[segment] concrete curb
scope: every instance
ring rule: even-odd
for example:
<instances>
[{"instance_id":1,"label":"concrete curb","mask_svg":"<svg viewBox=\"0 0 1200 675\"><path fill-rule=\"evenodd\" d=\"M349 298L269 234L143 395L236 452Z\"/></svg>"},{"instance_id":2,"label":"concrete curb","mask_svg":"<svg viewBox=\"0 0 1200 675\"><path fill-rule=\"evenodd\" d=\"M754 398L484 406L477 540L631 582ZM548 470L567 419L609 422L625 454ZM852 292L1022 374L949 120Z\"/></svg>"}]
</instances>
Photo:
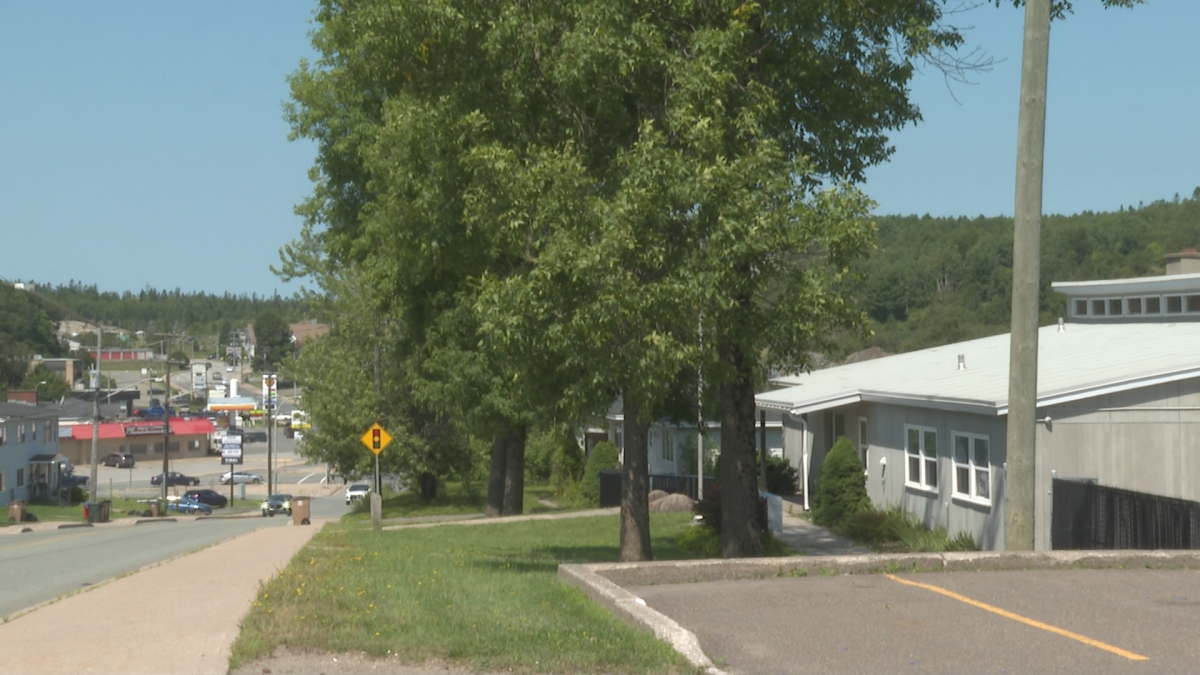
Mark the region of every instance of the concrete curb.
<instances>
[{"instance_id":1,"label":"concrete curb","mask_svg":"<svg viewBox=\"0 0 1200 675\"><path fill-rule=\"evenodd\" d=\"M724 675L704 653L695 634L668 617L647 606L643 600L598 574L593 569L597 565L559 565L557 580L577 587L595 602L608 609L624 622L636 628L650 632L658 639L666 642L698 668L710 675Z\"/></svg>"},{"instance_id":2,"label":"concrete curb","mask_svg":"<svg viewBox=\"0 0 1200 675\"><path fill-rule=\"evenodd\" d=\"M561 582L578 587L590 598L633 627L653 633L659 639L668 643L692 663L711 675L721 674L704 653L695 634L668 617L652 609L623 587L715 581L825 575L971 571L1156 568L1200 569L1200 550L1176 551L1105 550L1101 551L965 552L816 556L744 559L716 559L619 563L569 564L559 566L557 578Z\"/></svg>"}]
</instances>

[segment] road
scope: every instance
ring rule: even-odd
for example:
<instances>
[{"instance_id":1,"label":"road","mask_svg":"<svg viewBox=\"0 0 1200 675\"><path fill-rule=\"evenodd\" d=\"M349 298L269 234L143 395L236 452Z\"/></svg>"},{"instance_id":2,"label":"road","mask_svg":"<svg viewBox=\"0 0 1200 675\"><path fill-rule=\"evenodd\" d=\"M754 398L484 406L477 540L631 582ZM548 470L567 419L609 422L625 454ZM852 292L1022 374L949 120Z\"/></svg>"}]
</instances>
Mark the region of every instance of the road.
<instances>
[{"instance_id":1,"label":"road","mask_svg":"<svg viewBox=\"0 0 1200 675\"><path fill-rule=\"evenodd\" d=\"M226 518L182 517L135 524L132 518L101 525L0 536L0 569L4 570L6 583L0 585L0 616L5 616L151 564L157 563L260 528L289 526L289 517L266 518L251 516ZM311 509L314 518L338 518L349 510L340 497L313 498Z\"/></svg>"}]
</instances>

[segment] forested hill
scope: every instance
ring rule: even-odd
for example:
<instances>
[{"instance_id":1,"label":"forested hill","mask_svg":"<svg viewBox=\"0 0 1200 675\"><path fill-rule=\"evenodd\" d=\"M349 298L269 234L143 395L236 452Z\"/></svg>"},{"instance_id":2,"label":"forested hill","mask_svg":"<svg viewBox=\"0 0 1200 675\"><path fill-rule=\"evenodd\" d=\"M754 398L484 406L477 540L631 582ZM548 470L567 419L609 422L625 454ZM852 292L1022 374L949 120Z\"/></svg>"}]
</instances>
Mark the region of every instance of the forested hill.
<instances>
[{"instance_id":1,"label":"forested hill","mask_svg":"<svg viewBox=\"0 0 1200 675\"><path fill-rule=\"evenodd\" d=\"M868 277L860 295L876 335L866 340L846 340L846 354L871 345L897 353L1009 331L1012 264L1012 218L887 216L878 218L878 250L862 265ZM1163 254L1200 246L1200 187L1188 198L1156 201L1148 205L1124 207L1115 212L1047 216L1043 219L1041 270L1041 324L1050 324L1065 314L1065 297L1050 290L1050 282L1138 277L1164 274Z\"/></svg>"},{"instance_id":2,"label":"forested hill","mask_svg":"<svg viewBox=\"0 0 1200 675\"><path fill-rule=\"evenodd\" d=\"M100 292L96 285L86 286L78 282L57 286L35 286L38 293L82 316L94 319L132 331L149 329L183 331L193 334L223 334L227 329L244 327L265 311L273 311L289 323L303 319L301 304L295 299L273 296L191 293L146 289L139 292ZM68 317L48 306L45 311L52 321L59 321Z\"/></svg>"}]
</instances>

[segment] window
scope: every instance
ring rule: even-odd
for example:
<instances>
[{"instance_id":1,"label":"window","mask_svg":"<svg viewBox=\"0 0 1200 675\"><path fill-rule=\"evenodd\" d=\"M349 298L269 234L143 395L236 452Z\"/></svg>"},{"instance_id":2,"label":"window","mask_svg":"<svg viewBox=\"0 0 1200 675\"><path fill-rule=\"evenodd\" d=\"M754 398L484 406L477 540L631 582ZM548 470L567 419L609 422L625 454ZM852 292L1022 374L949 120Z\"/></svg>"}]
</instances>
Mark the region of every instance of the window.
<instances>
[{"instance_id":1,"label":"window","mask_svg":"<svg viewBox=\"0 0 1200 675\"><path fill-rule=\"evenodd\" d=\"M906 485L923 489L935 491L938 489L937 460L937 432L933 427L906 426Z\"/></svg>"},{"instance_id":2,"label":"window","mask_svg":"<svg viewBox=\"0 0 1200 675\"><path fill-rule=\"evenodd\" d=\"M1166 304L1166 313L1171 314L1177 314L1182 312L1182 296L1165 296Z\"/></svg>"},{"instance_id":3,"label":"window","mask_svg":"<svg viewBox=\"0 0 1200 675\"><path fill-rule=\"evenodd\" d=\"M1086 316L1088 312L1087 311L1088 304L1086 299L1076 299L1074 304L1075 309L1074 311L1076 316Z\"/></svg>"},{"instance_id":4,"label":"window","mask_svg":"<svg viewBox=\"0 0 1200 675\"><path fill-rule=\"evenodd\" d=\"M1108 313L1111 315L1120 316L1122 313L1122 301L1119 299L1110 299L1108 302Z\"/></svg>"},{"instance_id":5,"label":"window","mask_svg":"<svg viewBox=\"0 0 1200 675\"><path fill-rule=\"evenodd\" d=\"M22 443L26 442L26 425L22 423L18 425L18 443Z\"/></svg>"},{"instance_id":6,"label":"window","mask_svg":"<svg viewBox=\"0 0 1200 675\"><path fill-rule=\"evenodd\" d=\"M1147 297L1145 300L1146 314L1159 314L1161 311L1160 297Z\"/></svg>"},{"instance_id":7,"label":"window","mask_svg":"<svg viewBox=\"0 0 1200 675\"><path fill-rule=\"evenodd\" d=\"M1101 316L1105 315L1106 304L1104 300L1100 299L1095 299L1091 301L1091 313L1097 316Z\"/></svg>"},{"instance_id":8,"label":"window","mask_svg":"<svg viewBox=\"0 0 1200 675\"><path fill-rule=\"evenodd\" d=\"M1186 305L1186 311L1190 313L1195 313L1200 312L1200 295L1190 295L1185 297Z\"/></svg>"},{"instance_id":9,"label":"window","mask_svg":"<svg viewBox=\"0 0 1200 675\"><path fill-rule=\"evenodd\" d=\"M30 426L31 440L36 441L37 439L37 423L32 423L28 426Z\"/></svg>"},{"instance_id":10,"label":"window","mask_svg":"<svg viewBox=\"0 0 1200 675\"><path fill-rule=\"evenodd\" d=\"M0 491L2 491L6 489L5 484L5 472L1 471L0 472Z\"/></svg>"},{"instance_id":11,"label":"window","mask_svg":"<svg viewBox=\"0 0 1200 675\"><path fill-rule=\"evenodd\" d=\"M988 437L974 434L954 432L953 436L954 442L954 496L980 503L990 504L990 458Z\"/></svg>"},{"instance_id":12,"label":"window","mask_svg":"<svg viewBox=\"0 0 1200 675\"><path fill-rule=\"evenodd\" d=\"M662 445L662 459L668 461L674 461L674 449L673 432L669 430L662 433L663 440Z\"/></svg>"},{"instance_id":13,"label":"window","mask_svg":"<svg viewBox=\"0 0 1200 675\"><path fill-rule=\"evenodd\" d=\"M24 468L18 468L16 475L16 487L18 488L23 487L25 483L24 476Z\"/></svg>"},{"instance_id":14,"label":"window","mask_svg":"<svg viewBox=\"0 0 1200 675\"><path fill-rule=\"evenodd\" d=\"M860 458L864 468L864 476L869 469L869 452L867 436L867 429L868 422L867 418L860 417L858 421L858 439Z\"/></svg>"},{"instance_id":15,"label":"window","mask_svg":"<svg viewBox=\"0 0 1200 675\"><path fill-rule=\"evenodd\" d=\"M5 445L7 438L7 427L3 425L0 425L0 446Z\"/></svg>"},{"instance_id":16,"label":"window","mask_svg":"<svg viewBox=\"0 0 1200 675\"><path fill-rule=\"evenodd\" d=\"M1135 315L1142 313L1142 298L1129 298L1127 301L1127 306L1128 314Z\"/></svg>"}]
</instances>

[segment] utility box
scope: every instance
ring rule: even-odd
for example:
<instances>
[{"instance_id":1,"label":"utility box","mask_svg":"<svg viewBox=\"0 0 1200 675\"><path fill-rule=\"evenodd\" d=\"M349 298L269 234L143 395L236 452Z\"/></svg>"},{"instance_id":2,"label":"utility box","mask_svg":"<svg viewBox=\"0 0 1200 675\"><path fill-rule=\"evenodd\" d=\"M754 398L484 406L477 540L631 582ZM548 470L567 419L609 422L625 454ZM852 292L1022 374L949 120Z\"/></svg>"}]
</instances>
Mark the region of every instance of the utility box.
<instances>
[{"instance_id":1,"label":"utility box","mask_svg":"<svg viewBox=\"0 0 1200 675\"><path fill-rule=\"evenodd\" d=\"M310 508L311 498L302 496L292 498L291 503L293 522L294 525L306 525L310 524Z\"/></svg>"},{"instance_id":2,"label":"utility box","mask_svg":"<svg viewBox=\"0 0 1200 675\"><path fill-rule=\"evenodd\" d=\"M9 502L8 511L8 519L10 523L18 523L23 522L25 516L27 502L20 500Z\"/></svg>"}]
</instances>

